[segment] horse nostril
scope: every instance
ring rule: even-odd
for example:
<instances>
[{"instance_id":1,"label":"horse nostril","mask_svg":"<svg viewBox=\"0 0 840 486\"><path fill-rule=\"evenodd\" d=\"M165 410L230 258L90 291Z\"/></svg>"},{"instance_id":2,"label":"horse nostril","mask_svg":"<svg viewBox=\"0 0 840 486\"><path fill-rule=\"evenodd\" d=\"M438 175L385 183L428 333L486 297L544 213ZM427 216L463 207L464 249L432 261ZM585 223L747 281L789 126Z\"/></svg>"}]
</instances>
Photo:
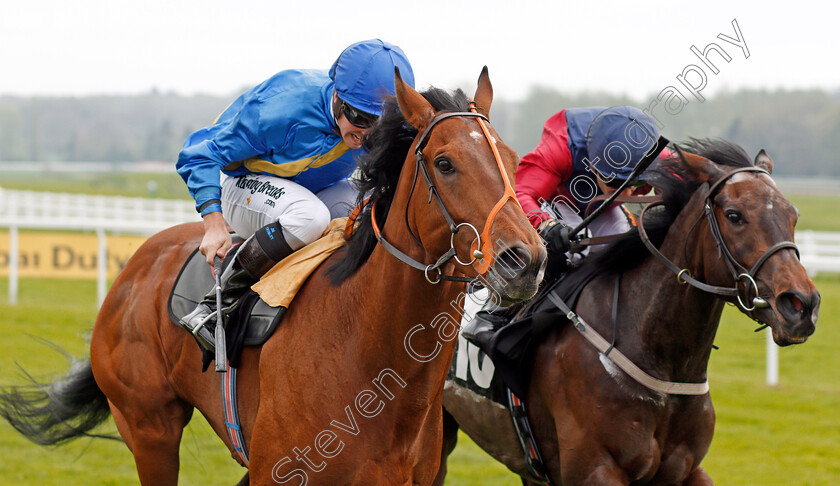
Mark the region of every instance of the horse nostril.
<instances>
[{"instance_id":1,"label":"horse nostril","mask_svg":"<svg viewBox=\"0 0 840 486\"><path fill-rule=\"evenodd\" d=\"M790 300L793 306L796 311L801 313L803 305L802 304L800 299L799 299L794 295L790 297Z\"/></svg>"},{"instance_id":2,"label":"horse nostril","mask_svg":"<svg viewBox=\"0 0 840 486\"><path fill-rule=\"evenodd\" d=\"M809 319L812 311L819 298L812 295L805 295L799 292L793 291L788 291L780 294L777 298L777 307L780 313L787 319L791 321Z\"/></svg>"},{"instance_id":3,"label":"horse nostril","mask_svg":"<svg viewBox=\"0 0 840 486\"><path fill-rule=\"evenodd\" d=\"M530 253L526 249L519 247L512 247L503 251L496 259L495 269L502 277L511 279L517 277L530 265L531 261Z\"/></svg>"}]
</instances>

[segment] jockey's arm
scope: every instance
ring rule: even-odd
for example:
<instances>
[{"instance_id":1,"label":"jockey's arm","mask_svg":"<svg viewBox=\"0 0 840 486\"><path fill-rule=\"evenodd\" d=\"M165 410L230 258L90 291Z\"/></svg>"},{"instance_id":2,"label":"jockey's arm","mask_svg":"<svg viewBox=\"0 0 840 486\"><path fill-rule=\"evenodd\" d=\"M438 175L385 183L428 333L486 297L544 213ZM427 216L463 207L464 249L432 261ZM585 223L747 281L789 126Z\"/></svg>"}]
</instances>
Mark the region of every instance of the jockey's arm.
<instances>
[{"instance_id":1,"label":"jockey's arm","mask_svg":"<svg viewBox=\"0 0 840 486\"><path fill-rule=\"evenodd\" d=\"M191 135L181 152L176 167L178 172L187 184L189 190L204 221L205 233L199 249L211 265L216 255L223 257L233 242L221 211L221 187L219 175L223 168L233 162L240 161L254 157L266 151L263 135L266 128L261 123L259 113L259 105L255 103L246 103L237 115L223 125L217 125L212 128L203 129Z\"/></svg>"},{"instance_id":2,"label":"jockey's arm","mask_svg":"<svg viewBox=\"0 0 840 486\"><path fill-rule=\"evenodd\" d=\"M216 255L223 258L232 245L232 240L226 223L221 212L216 211L208 213L203 216L204 224L204 235L199 248L201 252L205 257L207 262L212 265Z\"/></svg>"}]
</instances>

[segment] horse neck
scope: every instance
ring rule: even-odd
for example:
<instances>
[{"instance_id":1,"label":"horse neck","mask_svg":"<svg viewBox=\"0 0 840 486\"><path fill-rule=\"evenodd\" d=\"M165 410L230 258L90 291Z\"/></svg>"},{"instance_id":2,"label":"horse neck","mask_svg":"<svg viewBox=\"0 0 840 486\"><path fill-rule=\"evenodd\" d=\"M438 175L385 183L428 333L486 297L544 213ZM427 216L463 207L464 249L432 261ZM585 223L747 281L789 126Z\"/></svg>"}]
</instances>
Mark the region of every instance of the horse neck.
<instances>
[{"instance_id":1,"label":"horse neck","mask_svg":"<svg viewBox=\"0 0 840 486\"><path fill-rule=\"evenodd\" d=\"M651 254L643 264L626 275L622 283L621 305L627 305L628 309L620 311L622 315L642 316L637 329L639 341L637 345L641 359L650 359L657 367L670 368L671 379L681 381L698 381L705 378L708 361L721 316L724 302L713 295L677 281L676 276ZM701 262L686 262L684 255L703 255L708 245L713 244L704 225L700 225L689 235L689 229L697 217L695 211L683 211L671 227L660 249L665 256L681 268L689 268L695 278L704 282L704 271Z\"/></svg>"},{"instance_id":2,"label":"horse neck","mask_svg":"<svg viewBox=\"0 0 840 486\"><path fill-rule=\"evenodd\" d=\"M426 280L424 273L400 261L378 244L367 261L349 281L347 291L353 294L352 301L357 303L359 326L359 332L369 334L361 342L387 343L394 351L393 363L403 369L397 371L405 374L404 379L414 378L415 386L421 388L423 382L431 389L441 388L454 351L455 339L447 340L441 337L442 327L456 325L461 320L451 303L455 301L466 285L459 283L443 281L435 285ZM401 213L392 211L381 231L387 241L416 260L422 262L434 262L438 255L430 255L411 238ZM418 355L428 355L437 351L431 362L418 359ZM401 207L396 203L391 207Z\"/></svg>"}]
</instances>

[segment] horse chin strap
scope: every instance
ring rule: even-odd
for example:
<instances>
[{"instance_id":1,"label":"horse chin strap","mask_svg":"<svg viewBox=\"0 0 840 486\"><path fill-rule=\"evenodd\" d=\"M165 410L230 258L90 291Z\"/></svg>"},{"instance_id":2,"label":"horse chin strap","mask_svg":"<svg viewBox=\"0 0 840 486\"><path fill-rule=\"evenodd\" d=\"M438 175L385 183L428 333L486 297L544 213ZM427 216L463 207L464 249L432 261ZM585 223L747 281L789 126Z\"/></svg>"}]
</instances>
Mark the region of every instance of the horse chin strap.
<instances>
[{"instance_id":1,"label":"horse chin strap","mask_svg":"<svg viewBox=\"0 0 840 486\"><path fill-rule=\"evenodd\" d=\"M494 256L490 234L495 217L506 203L511 200L521 209L493 138L487 128L485 121L489 122L486 116L477 111L474 100L470 100L470 112L450 112L436 115L422 133L417 142L415 151L416 163L412 193L417 179L417 175L420 171L429 190L429 203L435 199L449 227L450 233L450 249L433 264L425 264L417 261L387 242L378 226L375 215L375 200L371 206L371 221L374 234L381 245L396 258L412 267L423 271L427 280L432 284L436 284L443 280L465 282L470 282L475 279L468 277L448 276L442 274L441 267L451 259L464 266L470 266L478 261L477 267L479 274L484 274L494 262ZM457 223L446 208L425 163L422 151L425 147L432 129L441 121L453 117L474 117L479 124L491 148L505 186L505 192L489 214L481 234L472 224L465 222ZM471 261L461 261L455 248L455 235L464 227L471 229L477 237L470 249L472 257ZM438 278L433 279L435 270ZM412 233L412 237L417 241L416 237Z\"/></svg>"},{"instance_id":2,"label":"horse chin strap","mask_svg":"<svg viewBox=\"0 0 840 486\"><path fill-rule=\"evenodd\" d=\"M799 252L797 246L792 241L783 241L775 244L765 251L749 269L737 262L723 239L721 231L713 210L713 198L718 188L735 174L743 172L763 173L769 176L769 172L757 167L745 167L731 171L716 181L710 188L704 204L704 214L708 221L713 238L720 254L734 279L735 283L733 288L714 286L701 282L692 277L688 269L679 267L662 254L651 242L644 228L643 222L645 213L653 207L664 204L662 200L651 203L644 208L639 217L638 229L642 241L651 253L655 256L668 268L677 275L678 283L687 284L706 292L735 299L739 307L750 314L757 309L771 306L766 300L758 295L758 287L755 279L760 268L769 258L777 252L784 249L793 249L799 258ZM741 297L740 284L743 280L747 283L745 299ZM754 289L755 295L750 303L749 297Z\"/></svg>"}]
</instances>

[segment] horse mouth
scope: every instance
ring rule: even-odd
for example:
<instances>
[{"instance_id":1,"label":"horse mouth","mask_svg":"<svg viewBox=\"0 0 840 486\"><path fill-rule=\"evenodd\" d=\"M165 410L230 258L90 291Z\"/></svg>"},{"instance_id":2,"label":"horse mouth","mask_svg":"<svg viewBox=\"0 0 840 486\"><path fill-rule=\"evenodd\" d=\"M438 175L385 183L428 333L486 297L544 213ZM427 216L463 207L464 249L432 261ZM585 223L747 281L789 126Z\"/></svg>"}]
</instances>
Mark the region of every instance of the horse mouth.
<instances>
[{"instance_id":1,"label":"horse mouth","mask_svg":"<svg viewBox=\"0 0 840 486\"><path fill-rule=\"evenodd\" d=\"M491 273L494 277L486 279L488 285L499 297L504 305L510 305L528 300L536 294L545 272L546 261L544 252L540 253L534 259L526 248L514 246L500 253L493 264Z\"/></svg>"},{"instance_id":2,"label":"horse mouth","mask_svg":"<svg viewBox=\"0 0 840 486\"><path fill-rule=\"evenodd\" d=\"M492 283L488 286L490 291L496 294L501 306L506 307L526 301L534 297L539 289L539 284L543 278L541 274L538 276L524 277L514 281L509 281L502 285L495 285Z\"/></svg>"},{"instance_id":3,"label":"horse mouth","mask_svg":"<svg viewBox=\"0 0 840 486\"><path fill-rule=\"evenodd\" d=\"M801 344L807 341L810 336L810 334L802 336L795 336L790 334L785 331L781 330L777 331L774 327L772 330L773 339L776 344L781 347L792 345Z\"/></svg>"},{"instance_id":4,"label":"horse mouth","mask_svg":"<svg viewBox=\"0 0 840 486\"><path fill-rule=\"evenodd\" d=\"M781 347L805 343L816 330L815 322L808 320L793 322L787 321L783 316L771 311L773 313L765 316L767 318L758 318L756 315L756 321L770 328L774 342Z\"/></svg>"}]
</instances>

